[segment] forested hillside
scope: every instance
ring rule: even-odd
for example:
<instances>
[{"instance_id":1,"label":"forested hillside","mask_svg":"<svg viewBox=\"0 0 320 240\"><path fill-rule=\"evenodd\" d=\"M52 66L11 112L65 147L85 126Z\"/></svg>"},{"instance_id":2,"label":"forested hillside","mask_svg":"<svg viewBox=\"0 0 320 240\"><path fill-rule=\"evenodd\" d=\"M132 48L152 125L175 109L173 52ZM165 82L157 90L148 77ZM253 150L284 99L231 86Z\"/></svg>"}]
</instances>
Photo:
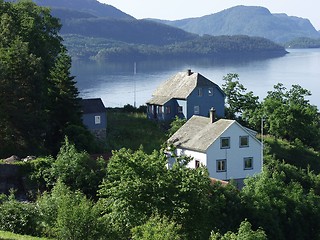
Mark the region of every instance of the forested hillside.
<instances>
[{"instance_id":1,"label":"forested hillside","mask_svg":"<svg viewBox=\"0 0 320 240\"><path fill-rule=\"evenodd\" d=\"M173 21L159 21L180 28L186 31L202 35L204 34L208 34L216 36L219 35L244 35L265 37L266 38L279 43L284 43L299 37L319 38L320 36L308 19L288 16L285 14L273 14L267 9L263 7L243 6L236 6L217 13L197 18L192 18Z\"/></svg>"},{"instance_id":2,"label":"forested hillside","mask_svg":"<svg viewBox=\"0 0 320 240\"><path fill-rule=\"evenodd\" d=\"M168 25L147 20L126 19L116 16L117 10L113 9L114 12L105 11L104 18L90 10L90 6L98 4L95 0L89 1L91 5L87 7L88 11L79 7L89 2L83 0L79 1L79 6L74 6L74 2L65 3L61 0L56 3L51 1L47 2L42 1L40 3L52 7L52 15L60 18L62 25L61 33L64 39L64 43L67 47L72 57L76 59L107 61L150 59L167 58L204 57L208 58L235 55L240 53L243 55L250 56L259 54L262 57L270 57L279 56L285 54L284 49L267 40L258 38L250 38L242 36L226 37L228 36L214 37L206 36L202 37ZM60 8L63 4L64 8Z\"/></svg>"}]
</instances>

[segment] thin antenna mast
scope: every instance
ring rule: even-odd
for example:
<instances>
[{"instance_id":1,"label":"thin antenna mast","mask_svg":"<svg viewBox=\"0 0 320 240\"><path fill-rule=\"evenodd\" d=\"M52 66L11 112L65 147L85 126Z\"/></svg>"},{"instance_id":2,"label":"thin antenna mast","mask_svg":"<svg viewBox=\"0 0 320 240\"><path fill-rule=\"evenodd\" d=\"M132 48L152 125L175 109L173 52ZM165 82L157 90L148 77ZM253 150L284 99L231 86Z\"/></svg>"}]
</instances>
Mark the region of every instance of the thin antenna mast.
<instances>
[{"instance_id":1,"label":"thin antenna mast","mask_svg":"<svg viewBox=\"0 0 320 240\"><path fill-rule=\"evenodd\" d=\"M136 81L135 77L136 73L136 62L134 62L134 106L136 109Z\"/></svg>"}]
</instances>

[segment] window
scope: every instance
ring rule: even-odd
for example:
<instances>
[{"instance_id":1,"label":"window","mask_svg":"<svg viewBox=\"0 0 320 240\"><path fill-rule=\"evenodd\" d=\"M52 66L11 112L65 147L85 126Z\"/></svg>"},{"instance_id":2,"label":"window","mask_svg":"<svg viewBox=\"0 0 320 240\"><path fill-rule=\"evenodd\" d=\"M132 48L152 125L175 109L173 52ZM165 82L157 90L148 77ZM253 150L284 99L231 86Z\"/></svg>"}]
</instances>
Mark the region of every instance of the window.
<instances>
[{"instance_id":1,"label":"window","mask_svg":"<svg viewBox=\"0 0 320 240\"><path fill-rule=\"evenodd\" d=\"M199 114L200 112L200 107L198 106L194 106L194 114Z\"/></svg>"},{"instance_id":2,"label":"window","mask_svg":"<svg viewBox=\"0 0 320 240\"><path fill-rule=\"evenodd\" d=\"M170 114L171 112L171 107L170 106L166 106L165 108L165 112L166 114Z\"/></svg>"},{"instance_id":3,"label":"window","mask_svg":"<svg viewBox=\"0 0 320 240\"><path fill-rule=\"evenodd\" d=\"M158 112L160 115L163 111L162 106L158 106Z\"/></svg>"},{"instance_id":4,"label":"window","mask_svg":"<svg viewBox=\"0 0 320 240\"><path fill-rule=\"evenodd\" d=\"M211 88L208 88L208 94L209 96L213 96L213 88L209 87Z\"/></svg>"},{"instance_id":5,"label":"window","mask_svg":"<svg viewBox=\"0 0 320 240\"><path fill-rule=\"evenodd\" d=\"M201 97L202 95L202 88L198 88L198 96Z\"/></svg>"},{"instance_id":6,"label":"window","mask_svg":"<svg viewBox=\"0 0 320 240\"><path fill-rule=\"evenodd\" d=\"M251 157L247 157L245 158L244 159L244 170L248 170L253 169L253 158Z\"/></svg>"},{"instance_id":7,"label":"window","mask_svg":"<svg viewBox=\"0 0 320 240\"><path fill-rule=\"evenodd\" d=\"M217 160L216 164L217 162L216 171L219 172L225 172L226 170L226 160L224 159L222 160Z\"/></svg>"},{"instance_id":8,"label":"window","mask_svg":"<svg viewBox=\"0 0 320 240\"><path fill-rule=\"evenodd\" d=\"M101 124L101 117L99 116L95 116L95 124Z\"/></svg>"},{"instance_id":9,"label":"window","mask_svg":"<svg viewBox=\"0 0 320 240\"><path fill-rule=\"evenodd\" d=\"M182 106L178 106L178 113L183 113L183 107Z\"/></svg>"},{"instance_id":10,"label":"window","mask_svg":"<svg viewBox=\"0 0 320 240\"><path fill-rule=\"evenodd\" d=\"M221 137L220 140L220 147L221 149L225 149L230 148L230 137Z\"/></svg>"},{"instance_id":11,"label":"window","mask_svg":"<svg viewBox=\"0 0 320 240\"><path fill-rule=\"evenodd\" d=\"M199 160L195 160L195 168L199 168L200 166L200 161Z\"/></svg>"},{"instance_id":12,"label":"window","mask_svg":"<svg viewBox=\"0 0 320 240\"><path fill-rule=\"evenodd\" d=\"M239 139L239 147L248 147L249 145L249 136L240 136Z\"/></svg>"}]
</instances>

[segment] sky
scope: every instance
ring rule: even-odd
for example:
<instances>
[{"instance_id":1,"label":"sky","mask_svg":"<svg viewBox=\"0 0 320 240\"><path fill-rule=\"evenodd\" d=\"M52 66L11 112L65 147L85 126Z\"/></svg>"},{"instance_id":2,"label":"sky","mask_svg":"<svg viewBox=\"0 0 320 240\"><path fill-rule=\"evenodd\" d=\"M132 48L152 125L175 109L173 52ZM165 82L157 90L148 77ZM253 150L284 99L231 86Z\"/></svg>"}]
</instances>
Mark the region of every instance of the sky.
<instances>
[{"instance_id":1,"label":"sky","mask_svg":"<svg viewBox=\"0 0 320 240\"><path fill-rule=\"evenodd\" d=\"M99 0L97 1L111 5L128 14L138 19L147 18L154 18L170 20L174 20L193 17L199 17L218 12L231 7L239 5L252 6L262 6L268 8L271 13L285 13L290 16L295 16L309 19L313 25L318 30L320 30L320 0Z\"/></svg>"}]
</instances>

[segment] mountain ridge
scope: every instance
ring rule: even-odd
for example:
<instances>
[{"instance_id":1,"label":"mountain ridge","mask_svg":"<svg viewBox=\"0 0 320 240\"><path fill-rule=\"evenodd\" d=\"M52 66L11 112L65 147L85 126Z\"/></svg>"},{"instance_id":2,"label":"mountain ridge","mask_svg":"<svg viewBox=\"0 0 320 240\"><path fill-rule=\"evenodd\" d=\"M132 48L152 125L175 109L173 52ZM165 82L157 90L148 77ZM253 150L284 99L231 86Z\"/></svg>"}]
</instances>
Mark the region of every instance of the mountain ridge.
<instances>
[{"instance_id":1,"label":"mountain ridge","mask_svg":"<svg viewBox=\"0 0 320 240\"><path fill-rule=\"evenodd\" d=\"M160 22L177 27L189 32L201 35L207 34L215 36L220 35L243 35L264 37L276 42L282 43L301 37L320 38L320 33L316 30L308 19L301 18L293 16L289 16L285 13L279 14L272 14L267 8L256 6L246 6L241 5L232 7L216 13L194 18L189 18L171 21L170 20L150 19L151 20Z\"/></svg>"}]
</instances>

